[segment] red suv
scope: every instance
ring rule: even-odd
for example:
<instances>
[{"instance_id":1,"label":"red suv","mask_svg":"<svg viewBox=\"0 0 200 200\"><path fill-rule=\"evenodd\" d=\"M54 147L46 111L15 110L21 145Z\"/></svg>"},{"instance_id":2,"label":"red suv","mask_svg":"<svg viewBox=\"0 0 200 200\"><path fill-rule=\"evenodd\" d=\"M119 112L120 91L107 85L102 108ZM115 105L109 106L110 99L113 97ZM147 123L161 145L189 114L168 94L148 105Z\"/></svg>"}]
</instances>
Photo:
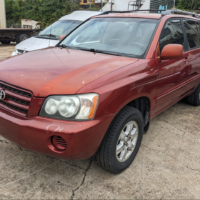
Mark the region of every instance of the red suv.
<instances>
[{"instance_id":1,"label":"red suv","mask_svg":"<svg viewBox=\"0 0 200 200\"><path fill-rule=\"evenodd\" d=\"M27 149L43 153L55 157L67 159L87 159L94 156L100 166L113 173L119 173L126 169L134 159L139 149L144 133L148 131L150 120L158 114L184 97L189 104L196 106L200 105L200 21L196 17L167 13L160 14L146 14L130 13L108 14L94 17L86 21L67 36L55 47L27 53L0 62L0 134L9 140Z\"/></svg>"}]
</instances>

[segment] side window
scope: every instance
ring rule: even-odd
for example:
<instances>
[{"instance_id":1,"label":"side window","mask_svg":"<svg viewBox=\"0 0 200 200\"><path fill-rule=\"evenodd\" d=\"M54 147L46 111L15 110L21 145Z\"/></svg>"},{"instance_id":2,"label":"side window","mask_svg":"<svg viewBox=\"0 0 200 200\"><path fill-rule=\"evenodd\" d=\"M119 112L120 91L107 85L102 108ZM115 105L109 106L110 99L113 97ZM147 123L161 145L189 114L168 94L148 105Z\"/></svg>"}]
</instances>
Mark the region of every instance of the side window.
<instances>
[{"instance_id":1,"label":"side window","mask_svg":"<svg viewBox=\"0 0 200 200\"><path fill-rule=\"evenodd\" d=\"M184 46L184 39L183 30L181 25L181 21L179 20L172 20L168 21L163 29L161 34L159 43L160 45L160 50L161 52L164 47L165 46L169 44L180 44Z\"/></svg>"},{"instance_id":2,"label":"side window","mask_svg":"<svg viewBox=\"0 0 200 200\"><path fill-rule=\"evenodd\" d=\"M196 21L198 34L200 34L200 21Z\"/></svg>"},{"instance_id":3,"label":"side window","mask_svg":"<svg viewBox=\"0 0 200 200\"><path fill-rule=\"evenodd\" d=\"M197 23L199 23L193 20L189 20L189 19L187 20L183 20L186 32L188 42L190 50L191 49L192 49L200 47L199 34L199 30L198 32L199 26L197 26Z\"/></svg>"}]
</instances>

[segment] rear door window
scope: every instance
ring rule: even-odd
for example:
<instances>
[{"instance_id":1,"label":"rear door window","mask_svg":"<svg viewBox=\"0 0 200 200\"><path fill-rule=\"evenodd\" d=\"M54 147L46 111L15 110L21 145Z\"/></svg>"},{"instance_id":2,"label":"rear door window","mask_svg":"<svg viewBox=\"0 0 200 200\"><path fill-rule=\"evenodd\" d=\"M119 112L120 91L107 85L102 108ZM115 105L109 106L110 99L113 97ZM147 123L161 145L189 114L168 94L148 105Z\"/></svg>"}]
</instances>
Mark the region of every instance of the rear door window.
<instances>
[{"instance_id":1,"label":"rear door window","mask_svg":"<svg viewBox=\"0 0 200 200\"><path fill-rule=\"evenodd\" d=\"M185 28L188 42L189 46L189 49L194 49L200 47L200 43L199 30L199 26L197 21L188 19L189 20L183 20L183 21Z\"/></svg>"},{"instance_id":2,"label":"rear door window","mask_svg":"<svg viewBox=\"0 0 200 200\"><path fill-rule=\"evenodd\" d=\"M165 46L169 44L179 44L184 46L184 36L182 27L181 22L180 20L171 20L167 22L163 30L162 31L160 38L159 45L160 43L160 48L161 52L164 47Z\"/></svg>"}]
</instances>

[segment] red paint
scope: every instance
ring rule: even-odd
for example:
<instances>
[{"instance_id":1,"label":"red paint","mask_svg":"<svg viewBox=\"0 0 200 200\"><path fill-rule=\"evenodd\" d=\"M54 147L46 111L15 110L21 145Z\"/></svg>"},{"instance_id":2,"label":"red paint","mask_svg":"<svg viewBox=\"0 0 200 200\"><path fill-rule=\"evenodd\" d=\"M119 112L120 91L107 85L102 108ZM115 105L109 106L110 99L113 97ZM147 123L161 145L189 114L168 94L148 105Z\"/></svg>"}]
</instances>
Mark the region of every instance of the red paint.
<instances>
[{"instance_id":1,"label":"red paint","mask_svg":"<svg viewBox=\"0 0 200 200\"><path fill-rule=\"evenodd\" d=\"M23 88L27 91L31 91L33 95L30 103L28 112L26 116L20 114L0 105L0 126L1 130L0 134L11 141L25 148L52 156L61 158L74 159L84 159L93 156L97 150L111 122L116 114L126 105L130 102L140 97L148 97L151 104L151 118L158 114L184 97L192 93L200 82L200 49L197 49L185 52L181 58L161 61L158 43L161 32L166 20L173 17L187 17L176 15L168 15L161 18L161 14L140 14L113 14L108 17L134 17L141 18L160 19L160 22L148 51L145 59L136 59L75 50L57 48L49 48L28 53L5 60L0 63L0 80L18 88ZM99 102L96 114L93 120L82 122L73 122L39 117L38 114L46 97L52 95L94 93L99 93ZM60 151L53 146L51 138L55 135L62 137L67 142L67 147L65 151Z\"/></svg>"}]
</instances>

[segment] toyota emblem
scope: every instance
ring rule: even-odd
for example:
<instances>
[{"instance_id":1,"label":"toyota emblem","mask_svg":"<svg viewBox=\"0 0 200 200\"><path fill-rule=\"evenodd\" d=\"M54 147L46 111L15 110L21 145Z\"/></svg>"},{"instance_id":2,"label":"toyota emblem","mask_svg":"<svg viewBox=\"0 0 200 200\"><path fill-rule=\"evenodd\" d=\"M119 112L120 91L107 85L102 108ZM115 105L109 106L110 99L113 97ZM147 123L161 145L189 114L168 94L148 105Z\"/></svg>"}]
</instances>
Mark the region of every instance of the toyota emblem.
<instances>
[{"instance_id":1,"label":"toyota emblem","mask_svg":"<svg viewBox=\"0 0 200 200\"><path fill-rule=\"evenodd\" d=\"M0 100L4 100L6 96L5 92L2 90L0 90Z\"/></svg>"}]
</instances>

